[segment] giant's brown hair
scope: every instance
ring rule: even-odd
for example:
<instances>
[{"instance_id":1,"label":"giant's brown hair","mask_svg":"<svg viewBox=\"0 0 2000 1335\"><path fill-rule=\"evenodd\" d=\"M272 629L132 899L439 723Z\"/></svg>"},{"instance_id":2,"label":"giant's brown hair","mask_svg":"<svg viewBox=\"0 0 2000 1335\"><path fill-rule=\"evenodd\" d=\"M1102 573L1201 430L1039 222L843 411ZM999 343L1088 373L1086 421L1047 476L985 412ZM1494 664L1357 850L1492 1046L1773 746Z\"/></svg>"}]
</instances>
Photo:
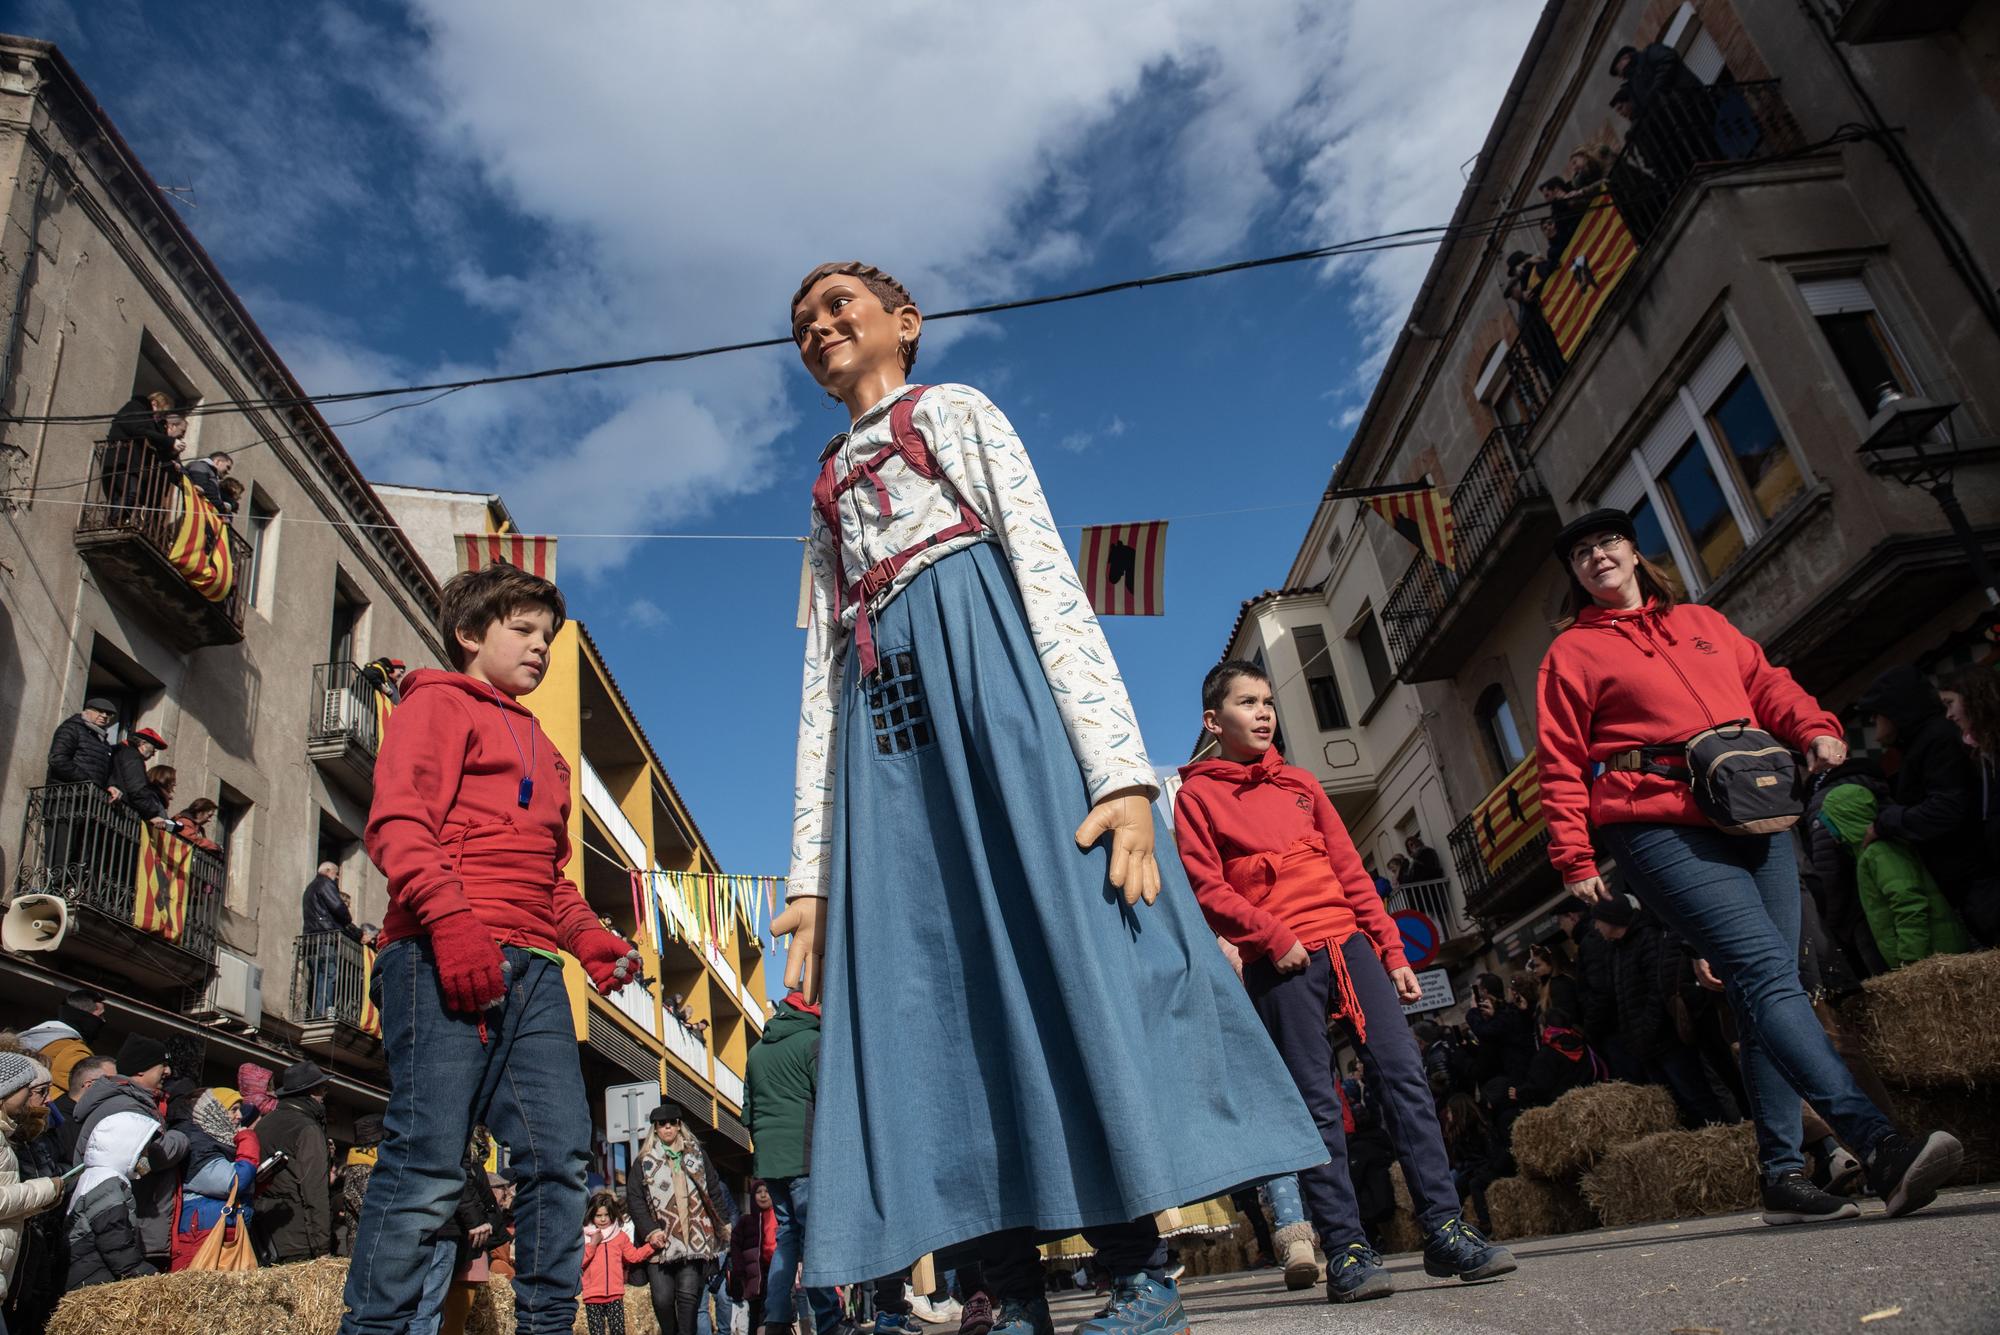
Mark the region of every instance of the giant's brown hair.
<instances>
[{"instance_id":1,"label":"giant's brown hair","mask_svg":"<svg viewBox=\"0 0 2000 1335\"><path fill-rule=\"evenodd\" d=\"M913 297L899 281L876 267L852 260L823 263L809 272L801 282L788 307L788 322L792 320L800 304L815 285L829 276L841 275L855 277L878 299L885 311L894 314L905 307L917 307ZM909 373L916 361L921 334L903 344L904 373Z\"/></svg>"},{"instance_id":2,"label":"giant's brown hair","mask_svg":"<svg viewBox=\"0 0 2000 1335\"><path fill-rule=\"evenodd\" d=\"M553 630L559 630L567 618L563 595L555 584L505 563L495 563L477 571L460 572L443 585L439 623L456 668L463 671L470 659L456 638L459 631L482 639L491 626L525 608L545 608L553 614Z\"/></svg>"}]
</instances>

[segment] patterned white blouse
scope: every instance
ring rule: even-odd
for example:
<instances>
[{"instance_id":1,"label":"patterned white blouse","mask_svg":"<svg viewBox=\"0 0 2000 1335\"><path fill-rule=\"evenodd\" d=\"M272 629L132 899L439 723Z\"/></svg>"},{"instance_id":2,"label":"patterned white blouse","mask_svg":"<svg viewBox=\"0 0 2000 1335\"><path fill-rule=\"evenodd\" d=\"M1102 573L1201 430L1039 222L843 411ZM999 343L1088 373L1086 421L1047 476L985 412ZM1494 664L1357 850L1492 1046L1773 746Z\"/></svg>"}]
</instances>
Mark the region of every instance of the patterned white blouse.
<instances>
[{"instance_id":1,"label":"patterned white blouse","mask_svg":"<svg viewBox=\"0 0 2000 1335\"><path fill-rule=\"evenodd\" d=\"M980 541L997 541L1009 562L1038 653L1092 801L1130 787L1156 796L1159 787L1116 664L1052 518L1028 454L1007 419L982 393L960 384L929 387L914 410L913 421L938 458L940 478L926 481L895 455L881 469L892 512L882 517L866 483L843 496L839 507L841 558L850 581L876 564L959 522L958 496L965 497L990 531L942 543L913 558L871 605L879 612L927 565ZM814 507L808 546L812 588L798 737L789 898L822 897L827 893L839 702L857 608L848 605L834 624L834 536ZM892 442L889 407L911 390L907 386L886 396L829 445L841 476Z\"/></svg>"}]
</instances>

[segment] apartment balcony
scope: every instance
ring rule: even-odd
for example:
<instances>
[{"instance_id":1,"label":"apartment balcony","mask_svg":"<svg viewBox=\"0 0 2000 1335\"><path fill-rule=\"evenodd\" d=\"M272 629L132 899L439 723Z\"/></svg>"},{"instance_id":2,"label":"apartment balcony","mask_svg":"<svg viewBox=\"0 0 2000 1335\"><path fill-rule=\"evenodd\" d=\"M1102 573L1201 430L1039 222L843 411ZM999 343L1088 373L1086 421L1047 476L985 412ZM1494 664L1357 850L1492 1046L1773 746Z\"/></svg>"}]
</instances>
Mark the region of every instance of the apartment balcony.
<instances>
[{"instance_id":1,"label":"apartment balcony","mask_svg":"<svg viewBox=\"0 0 2000 1335\"><path fill-rule=\"evenodd\" d=\"M715 1090L720 1097L740 1109L743 1105L744 1091L744 1077L717 1058L714 1064L713 1080Z\"/></svg>"},{"instance_id":2,"label":"apartment balcony","mask_svg":"<svg viewBox=\"0 0 2000 1335\"><path fill-rule=\"evenodd\" d=\"M343 932L307 933L296 938L290 1011L299 1029L297 1044L315 1059L337 1058L353 1064L381 1066L381 1021L369 994L372 952Z\"/></svg>"},{"instance_id":3,"label":"apartment balcony","mask_svg":"<svg viewBox=\"0 0 2000 1335\"><path fill-rule=\"evenodd\" d=\"M1439 948L1436 964L1449 966L1477 952L1481 943L1481 934L1477 925L1465 915L1448 879L1408 882L1395 886L1384 898L1384 905L1392 915L1404 911L1415 911L1423 914L1437 927Z\"/></svg>"},{"instance_id":4,"label":"apartment balcony","mask_svg":"<svg viewBox=\"0 0 2000 1335\"><path fill-rule=\"evenodd\" d=\"M345 662L329 662L314 666L311 690L307 755L328 780L364 802L371 798L373 768L393 702L375 687L356 665Z\"/></svg>"},{"instance_id":5,"label":"apartment balcony","mask_svg":"<svg viewBox=\"0 0 2000 1335\"><path fill-rule=\"evenodd\" d=\"M1522 588L1547 559L1546 545L1560 528L1558 513L1545 485L1520 447L1526 433L1522 427L1504 426L1493 430L1451 495L1458 569L1451 570L1420 552L1387 599L1381 616L1404 681L1450 679L1505 613L1512 609Z\"/></svg>"},{"instance_id":6,"label":"apartment balcony","mask_svg":"<svg viewBox=\"0 0 2000 1335\"><path fill-rule=\"evenodd\" d=\"M216 959L218 922L224 882L222 858L169 832L147 825L123 805L110 802L96 784L82 783L40 787L28 791L15 894L53 894L66 900L69 919L57 953L62 960L91 967L115 979L121 989L134 985L158 991L205 988Z\"/></svg>"},{"instance_id":7,"label":"apartment balcony","mask_svg":"<svg viewBox=\"0 0 2000 1335\"><path fill-rule=\"evenodd\" d=\"M1556 874L1547 857L1548 833L1545 826L1495 864L1490 866L1480 847L1474 816L1467 816L1448 835L1454 866L1463 889L1465 914L1489 925L1523 913L1538 900L1559 888Z\"/></svg>"},{"instance_id":8,"label":"apartment balcony","mask_svg":"<svg viewBox=\"0 0 2000 1335\"><path fill-rule=\"evenodd\" d=\"M1972 7L1972 0L1848 0L1844 5L1828 6L1840 10L1835 34L1840 41L1857 44L1894 41L1954 31Z\"/></svg>"},{"instance_id":9,"label":"apartment balcony","mask_svg":"<svg viewBox=\"0 0 2000 1335\"><path fill-rule=\"evenodd\" d=\"M101 442L93 452L91 474L75 533L75 543L113 597L121 594L156 622L164 637L183 650L241 642L251 555L248 541L226 526L206 535L187 513L179 471L141 445Z\"/></svg>"}]
</instances>

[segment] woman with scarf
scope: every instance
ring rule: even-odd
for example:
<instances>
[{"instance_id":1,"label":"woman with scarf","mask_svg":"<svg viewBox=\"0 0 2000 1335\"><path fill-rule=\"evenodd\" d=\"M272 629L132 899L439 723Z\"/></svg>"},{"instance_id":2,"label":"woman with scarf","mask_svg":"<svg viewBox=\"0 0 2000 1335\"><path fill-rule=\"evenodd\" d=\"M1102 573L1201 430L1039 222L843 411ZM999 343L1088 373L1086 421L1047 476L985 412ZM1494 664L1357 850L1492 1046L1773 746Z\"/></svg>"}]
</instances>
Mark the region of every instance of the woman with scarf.
<instances>
[{"instance_id":1,"label":"woman with scarf","mask_svg":"<svg viewBox=\"0 0 2000 1335\"><path fill-rule=\"evenodd\" d=\"M185 1269L208 1234L226 1214L233 1229L247 1226L261 1150L256 1131L239 1126L240 1094L231 1088L203 1089L189 1101L187 1112L169 1124L187 1137L189 1147L174 1231L170 1270ZM237 1204L231 1209L228 1203L233 1188Z\"/></svg>"},{"instance_id":2,"label":"woman with scarf","mask_svg":"<svg viewBox=\"0 0 2000 1335\"><path fill-rule=\"evenodd\" d=\"M685 1125L680 1105L664 1101L650 1113L651 1136L627 1178L627 1204L634 1226L634 1239L654 1248L648 1271L655 1312L663 1335L695 1335L697 1310L715 1261L724 1254L737 1214L735 1203L695 1134Z\"/></svg>"}]
</instances>

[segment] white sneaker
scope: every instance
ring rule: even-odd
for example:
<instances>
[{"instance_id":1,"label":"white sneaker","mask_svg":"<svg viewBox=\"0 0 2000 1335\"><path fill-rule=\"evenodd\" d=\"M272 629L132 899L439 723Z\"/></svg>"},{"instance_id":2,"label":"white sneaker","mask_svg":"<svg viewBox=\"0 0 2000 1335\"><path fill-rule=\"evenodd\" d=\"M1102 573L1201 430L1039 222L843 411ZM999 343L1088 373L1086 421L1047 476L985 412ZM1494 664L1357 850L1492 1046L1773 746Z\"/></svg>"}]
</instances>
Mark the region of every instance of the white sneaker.
<instances>
[{"instance_id":1,"label":"white sneaker","mask_svg":"<svg viewBox=\"0 0 2000 1335\"><path fill-rule=\"evenodd\" d=\"M945 1324L955 1324L961 1322L963 1315L963 1305L958 1299L948 1297L944 1303L936 1306L940 1314L940 1320Z\"/></svg>"},{"instance_id":2,"label":"white sneaker","mask_svg":"<svg viewBox=\"0 0 2000 1335\"><path fill-rule=\"evenodd\" d=\"M946 1318L926 1295L915 1295L906 1284L906 1295L910 1303L912 1314L919 1320L927 1324L945 1324L949 1321L957 1321L956 1317Z\"/></svg>"}]
</instances>

